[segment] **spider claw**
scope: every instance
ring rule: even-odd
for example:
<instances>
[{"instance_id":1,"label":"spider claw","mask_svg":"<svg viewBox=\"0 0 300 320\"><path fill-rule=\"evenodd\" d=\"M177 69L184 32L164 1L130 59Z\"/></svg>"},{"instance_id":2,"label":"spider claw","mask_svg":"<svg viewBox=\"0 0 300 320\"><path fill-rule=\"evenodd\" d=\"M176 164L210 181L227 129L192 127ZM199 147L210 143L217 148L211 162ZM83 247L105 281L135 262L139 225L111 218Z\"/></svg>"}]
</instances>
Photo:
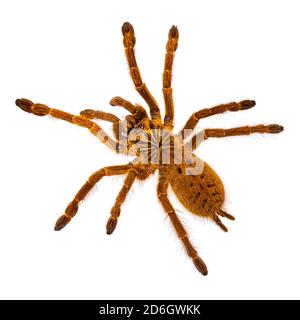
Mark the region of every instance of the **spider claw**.
<instances>
[{"instance_id":1,"label":"spider claw","mask_svg":"<svg viewBox=\"0 0 300 320\"><path fill-rule=\"evenodd\" d=\"M283 131L284 129L284 127L280 125L276 124L270 124L272 125L268 125L269 134L270 133L279 133Z\"/></svg>"},{"instance_id":2,"label":"spider claw","mask_svg":"<svg viewBox=\"0 0 300 320\"><path fill-rule=\"evenodd\" d=\"M206 265L200 257L195 257L197 258L193 259L193 262L198 271L204 276L206 276L208 273L207 267Z\"/></svg>"},{"instance_id":3,"label":"spider claw","mask_svg":"<svg viewBox=\"0 0 300 320\"><path fill-rule=\"evenodd\" d=\"M67 216L65 214L58 218L58 219L55 225L54 229L55 231L59 231L65 227L71 220L71 218Z\"/></svg>"},{"instance_id":4,"label":"spider claw","mask_svg":"<svg viewBox=\"0 0 300 320\"><path fill-rule=\"evenodd\" d=\"M132 25L128 22L125 22L122 27L122 34L125 35L127 33L134 33L134 29Z\"/></svg>"},{"instance_id":5,"label":"spider claw","mask_svg":"<svg viewBox=\"0 0 300 320\"><path fill-rule=\"evenodd\" d=\"M116 227L117 223L117 219L112 217L110 217L107 222L106 229L106 231L108 235L112 234Z\"/></svg>"},{"instance_id":6,"label":"spider claw","mask_svg":"<svg viewBox=\"0 0 300 320\"><path fill-rule=\"evenodd\" d=\"M255 106L256 104L257 103L253 100L244 100L240 102L241 110L244 110L249 109Z\"/></svg>"},{"instance_id":7,"label":"spider claw","mask_svg":"<svg viewBox=\"0 0 300 320\"><path fill-rule=\"evenodd\" d=\"M179 35L178 29L177 26L174 25L170 28L169 33L169 39L175 38L173 39L178 39Z\"/></svg>"},{"instance_id":8,"label":"spider claw","mask_svg":"<svg viewBox=\"0 0 300 320\"><path fill-rule=\"evenodd\" d=\"M32 111L32 107L34 104L33 102L27 99L23 98L21 99L17 99L15 102L16 105L24 111L27 112L31 113Z\"/></svg>"},{"instance_id":9,"label":"spider claw","mask_svg":"<svg viewBox=\"0 0 300 320\"><path fill-rule=\"evenodd\" d=\"M29 113L33 113L35 115L40 116L44 116L48 114L49 114L50 108L47 106L46 105L37 103L37 104L34 103L30 100L23 98L19 99L18 98L15 102L16 105L24 111Z\"/></svg>"},{"instance_id":10,"label":"spider claw","mask_svg":"<svg viewBox=\"0 0 300 320\"><path fill-rule=\"evenodd\" d=\"M135 45L136 39L135 41L134 29L132 25L128 22L125 22L122 27L123 41L123 43L126 49L129 48L133 48Z\"/></svg>"}]
</instances>

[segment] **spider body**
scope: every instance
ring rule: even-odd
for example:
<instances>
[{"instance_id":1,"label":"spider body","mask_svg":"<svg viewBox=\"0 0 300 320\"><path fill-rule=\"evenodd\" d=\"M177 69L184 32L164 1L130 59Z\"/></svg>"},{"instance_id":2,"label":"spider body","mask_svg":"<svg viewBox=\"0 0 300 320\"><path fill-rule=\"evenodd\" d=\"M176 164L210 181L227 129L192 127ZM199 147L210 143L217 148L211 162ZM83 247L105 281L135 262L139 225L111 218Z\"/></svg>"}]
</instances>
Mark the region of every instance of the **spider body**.
<instances>
[{"instance_id":1,"label":"spider body","mask_svg":"<svg viewBox=\"0 0 300 320\"><path fill-rule=\"evenodd\" d=\"M229 136L248 135L254 133L280 133L284 128L277 124L248 126L226 129L206 129L194 135L193 131L200 120L207 117L226 112L233 112L250 109L256 105L252 99L222 104L195 112L187 121L183 129L176 134L173 133L174 111L173 97L171 84L174 55L177 48L179 35L177 27L173 26L169 32L166 49L163 77L163 92L165 107L165 115L163 120L157 103L142 79L136 60L134 51L135 41L134 29L130 23L126 22L122 26L123 42L131 78L137 91L146 102L150 110L150 116L141 105L134 105L130 102L120 97L116 97L111 100L110 105L125 108L130 114L122 120L110 113L90 109L84 110L78 116L25 99L17 99L15 104L24 111L39 116L49 115L53 117L87 129L113 151L135 157L133 161L123 165L109 166L101 169L92 174L77 193L55 225L55 230L60 230L66 226L77 213L80 204L92 188L105 176L120 175L126 175L123 185L116 199L106 226L107 234L111 234L115 230L121 211L121 206L136 179L145 180L156 171L160 172L157 188L157 196L163 208L170 220L187 253L196 267L203 275L207 275L207 267L189 240L187 233L176 213L168 197L168 186L170 186L178 199L188 211L196 215L210 219L218 225L223 231L228 230L219 217L235 220L233 216L227 213L222 209L225 198L223 183L214 170L195 155L194 151L201 142L210 138L221 138ZM112 123L112 129L114 137L110 137L98 124L98 120L108 121Z\"/></svg>"},{"instance_id":2,"label":"spider body","mask_svg":"<svg viewBox=\"0 0 300 320\"><path fill-rule=\"evenodd\" d=\"M185 174L181 166L171 166L167 174L170 178L170 185L177 198L184 206L187 210L197 215L204 217L208 217L214 211L221 208L225 199L225 194L223 184L217 174L207 163L203 163L203 170L200 174L190 175Z\"/></svg>"}]
</instances>

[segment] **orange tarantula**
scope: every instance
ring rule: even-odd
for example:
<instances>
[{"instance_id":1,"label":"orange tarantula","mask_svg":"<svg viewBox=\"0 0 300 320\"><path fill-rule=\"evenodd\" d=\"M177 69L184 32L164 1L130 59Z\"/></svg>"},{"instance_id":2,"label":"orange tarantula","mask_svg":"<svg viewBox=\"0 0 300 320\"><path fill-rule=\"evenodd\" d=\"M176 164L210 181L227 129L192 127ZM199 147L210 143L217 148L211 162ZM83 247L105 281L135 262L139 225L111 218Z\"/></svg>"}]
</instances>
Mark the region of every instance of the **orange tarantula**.
<instances>
[{"instance_id":1,"label":"orange tarantula","mask_svg":"<svg viewBox=\"0 0 300 320\"><path fill-rule=\"evenodd\" d=\"M222 208L225 196L223 184L217 174L210 166L199 159L193 152L200 142L209 138L217 138L242 135L248 135L254 133L280 133L284 128L277 124L236 127L229 129L205 129L201 133L193 134L193 130L201 119L228 111L236 111L249 109L255 106L255 102L251 99L223 104L210 108L203 109L192 114L181 131L173 135L174 108L171 83L174 55L178 45L179 32L176 26L172 26L169 32L166 48L163 76L163 92L165 108L165 115L163 120L157 103L142 79L136 60L134 51L135 41L134 29L128 21L122 25L123 42L130 72L135 88L149 106L150 116L142 106L133 104L120 97L116 97L111 100L110 105L124 107L130 114L123 120L110 113L88 109L83 111L78 115L73 115L66 112L24 99L16 99L16 105L25 111L38 116L48 115L86 128L110 148L116 152L135 156L134 160L128 164L104 167L92 174L81 188L67 207L64 214L56 221L55 230L60 230L68 224L78 211L78 206L92 188L105 176L126 175L124 183L116 199L106 226L107 233L111 234L115 229L120 213L121 206L136 179L145 180L158 169L159 175L157 190L157 196L163 208L171 222L188 255L192 260L197 269L205 276L208 272L206 266L189 240L188 235L176 213L168 197L167 190L170 184L178 200L191 212L199 216L208 218L215 222L222 230L228 231L219 217L235 220L233 216L225 212ZM94 119L108 121L112 123L114 139L104 132Z\"/></svg>"}]
</instances>

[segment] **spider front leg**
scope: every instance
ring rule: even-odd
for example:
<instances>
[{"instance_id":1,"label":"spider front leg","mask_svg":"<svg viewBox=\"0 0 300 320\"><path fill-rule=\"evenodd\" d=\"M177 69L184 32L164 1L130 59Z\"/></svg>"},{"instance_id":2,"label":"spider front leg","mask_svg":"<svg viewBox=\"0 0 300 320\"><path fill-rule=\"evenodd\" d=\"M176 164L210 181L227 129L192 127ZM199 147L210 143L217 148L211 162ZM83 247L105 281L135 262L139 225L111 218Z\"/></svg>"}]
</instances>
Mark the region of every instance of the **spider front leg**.
<instances>
[{"instance_id":1,"label":"spider front leg","mask_svg":"<svg viewBox=\"0 0 300 320\"><path fill-rule=\"evenodd\" d=\"M168 182L166 178L161 175L159 181L157 188L157 196L169 218L174 227L178 237L179 237L182 242L189 257L192 259L195 266L199 272L203 275L207 275L208 273L207 267L203 261L198 255L196 250L191 243L188 237L187 233L177 215L173 207L168 198L167 193Z\"/></svg>"},{"instance_id":2,"label":"spider front leg","mask_svg":"<svg viewBox=\"0 0 300 320\"><path fill-rule=\"evenodd\" d=\"M67 207L64 214L58 219L55 225L55 230L58 231L65 227L77 213L79 204L86 196L89 192L96 184L98 182L105 176L121 175L127 173L131 170L133 170L133 166L130 164L126 164L128 165L111 166L103 168L97 171L89 177L87 181L77 193L74 198L71 202Z\"/></svg>"},{"instance_id":3,"label":"spider front leg","mask_svg":"<svg viewBox=\"0 0 300 320\"><path fill-rule=\"evenodd\" d=\"M226 112L227 111L235 111L246 110L251 108L255 106L255 101L251 100L242 100L244 101L237 102L233 102L225 104L223 104L210 108L203 109L197 112L193 113L191 117L189 118L184 127L181 131L180 133L182 137L187 138L192 131L196 126L198 124L199 120L214 115ZM190 129L186 131L185 133L185 129Z\"/></svg>"},{"instance_id":4,"label":"spider front leg","mask_svg":"<svg viewBox=\"0 0 300 320\"><path fill-rule=\"evenodd\" d=\"M265 134L263 133L276 134L281 132L284 130L283 126L276 124L269 124L271 125L266 125L246 126L227 129L206 129L202 132L200 132L195 135L191 138L192 149L195 150L200 143L204 140L211 138L222 138L232 136L249 135L255 133Z\"/></svg>"},{"instance_id":5,"label":"spider front leg","mask_svg":"<svg viewBox=\"0 0 300 320\"><path fill-rule=\"evenodd\" d=\"M146 85L143 81L136 61L134 50L135 42L136 42L134 30L133 26L129 22L125 22L122 27L123 43L125 48L125 52L129 68L131 77L134 83L136 89L146 102L150 109L150 114L153 120L155 120L157 124L162 124L160 111L157 102L151 94Z\"/></svg>"},{"instance_id":6,"label":"spider front leg","mask_svg":"<svg viewBox=\"0 0 300 320\"><path fill-rule=\"evenodd\" d=\"M118 219L120 215L120 209L123 202L124 202L127 195L134 182L137 175L138 174L134 171L130 171L127 176L121 189L117 197L114 205L112 209L111 210L111 214L110 218L109 218L106 226L107 232L107 234L112 234L116 227Z\"/></svg>"},{"instance_id":7,"label":"spider front leg","mask_svg":"<svg viewBox=\"0 0 300 320\"><path fill-rule=\"evenodd\" d=\"M164 67L163 78L163 93L165 105L165 110L164 125L168 128L173 128L174 115L174 111L173 92L171 85L172 79L172 71L174 56L176 50L178 45L179 32L176 26L172 26L170 30L169 29L168 40L166 46L166 50Z\"/></svg>"},{"instance_id":8,"label":"spider front leg","mask_svg":"<svg viewBox=\"0 0 300 320\"><path fill-rule=\"evenodd\" d=\"M94 135L99 139L111 149L117 153L119 149L119 144L104 131L99 125L85 117L81 116L77 116L58 109L50 108L44 104L34 103L27 99L21 98L23 99L17 99L15 103L21 109L26 112L31 113L38 116L44 116L49 115L55 118L86 128Z\"/></svg>"}]
</instances>

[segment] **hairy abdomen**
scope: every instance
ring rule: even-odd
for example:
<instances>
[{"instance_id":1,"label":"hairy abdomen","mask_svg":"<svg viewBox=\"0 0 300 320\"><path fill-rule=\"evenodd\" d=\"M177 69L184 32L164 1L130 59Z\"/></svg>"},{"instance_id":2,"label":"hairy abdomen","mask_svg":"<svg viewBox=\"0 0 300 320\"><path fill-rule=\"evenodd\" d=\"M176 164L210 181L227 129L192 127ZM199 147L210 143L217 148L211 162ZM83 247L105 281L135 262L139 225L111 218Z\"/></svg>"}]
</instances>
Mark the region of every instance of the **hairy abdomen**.
<instances>
[{"instance_id":1,"label":"hairy abdomen","mask_svg":"<svg viewBox=\"0 0 300 320\"><path fill-rule=\"evenodd\" d=\"M171 186L177 198L189 211L197 215L207 216L217 209L222 207L225 197L223 183L216 173L208 164L204 163L203 170L202 172L196 175L186 175L184 170L180 165L170 168L169 177Z\"/></svg>"}]
</instances>

